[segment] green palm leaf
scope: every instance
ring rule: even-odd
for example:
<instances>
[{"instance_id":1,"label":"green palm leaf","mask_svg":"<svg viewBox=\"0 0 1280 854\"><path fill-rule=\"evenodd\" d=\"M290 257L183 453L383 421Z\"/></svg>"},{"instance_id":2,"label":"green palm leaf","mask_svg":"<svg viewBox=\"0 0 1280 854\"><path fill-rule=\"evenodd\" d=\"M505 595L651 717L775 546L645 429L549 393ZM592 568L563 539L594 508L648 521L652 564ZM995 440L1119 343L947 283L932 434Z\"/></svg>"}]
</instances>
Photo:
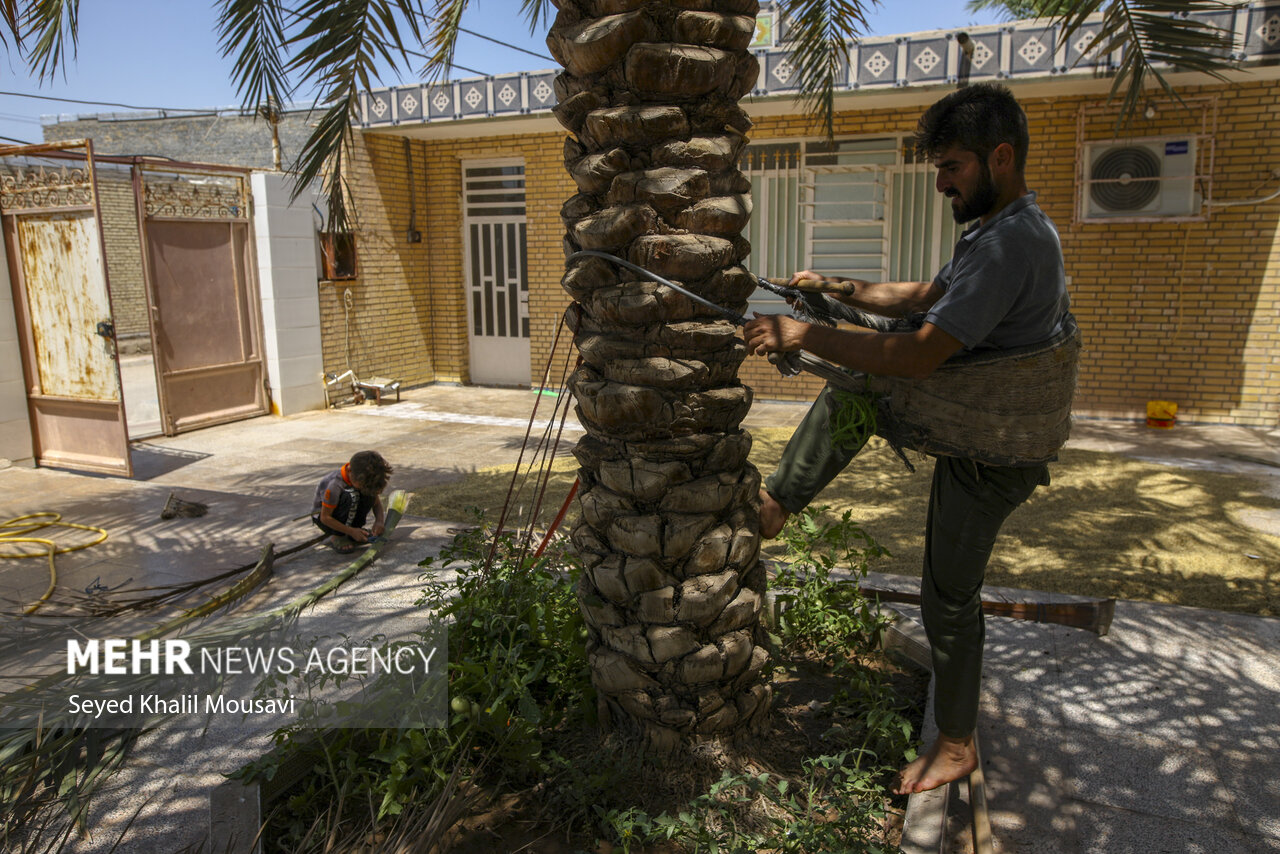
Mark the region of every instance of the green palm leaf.
<instances>
[{"instance_id":1,"label":"green palm leaf","mask_svg":"<svg viewBox=\"0 0 1280 854\"><path fill-rule=\"evenodd\" d=\"M867 30L864 3L859 0L783 0L779 7L781 17L786 23L786 34L790 41L789 58L800 81L801 98L805 112L814 116L829 138L834 132L834 92L847 68L850 43Z\"/></svg>"},{"instance_id":2,"label":"green palm leaf","mask_svg":"<svg viewBox=\"0 0 1280 854\"><path fill-rule=\"evenodd\" d=\"M330 205L329 228L338 232L351 229L344 197L347 189L345 174L360 90L372 89L373 72L381 62L392 71L409 64L408 50L400 31L403 26L408 36L418 43L423 39L419 21L423 11L418 0L308 0L297 9L299 28L287 41L296 52L284 69L315 85L317 92L316 103L329 105L295 160L295 198L318 178L323 178Z\"/></svg>"},{"instance_id":3,"label":"green palm leaf","mask_svg":"<svg viewBox=\"0 0 1280 854\"><path fill-rule=\"evenodd\" d=\"M1104 54L1123 48L1123 56L1112 85L1110 97L1114 98L1122 89L1121 122L1131 119L1144 97L1148 76L1153 77L1168 94L1177 97L1161 66L1167 65L1179 70L1198 71L1225 81L1224 72L1237 65L1231 56L1235 38L1231 31L1182 15L1232 8L1218 0L1113 0L1106 8L1092 43ZM1062 27L1060 38L1067 42L1088 23L1087 19L1099 11L1103 0L1081 0L1070 3L1050 3Z\"/></svg>"},{"instance_id":4,"label":"green palm leaf","mask_svg":"<svg viewBox=\"0 0 1280 854\"><path fill-rule=\"evenodd\" d=\"M78 39L78 0L37 0L24 11L19 22L20 33L15 42L21 45L34 35L35 43L25 55L28 65L42 83L52 79L61 65L65 62L68 45L73 59L76 55Z\"/></svg>"},{"instance_id":5,"label":"green palm leaf","mask_svg":"<svg viewBox=\"0 0 1280 854\"><path fill-rule=\"evenodd\" d=\"M453 64L458 35L461 29L461 18L470 0L437 0L434 12L429 19L434 28L430 34L428 59L420 72L429 81L443 79L447 76Z\"/></svg>"},{"instance_id":6,"label":"green palm leaf","mask_svg":"<svg viewBox=\"0 0 1280 854\"><path fill-rule=\"evenodd\" d=\"M526 18L529 24L531 34L537 33L542 29L547 28L551 25L553 17L551 13L552 5L551 0L522 0L521 12Z\"/></svg>"},{"instance_id":7,"label":"green palm leaf","mask_svg":"<svg viewBox=\"0 0 1280 854\"><path fill-rule=\"evenodd\" d=\"M235 56L234 82L243 103L256 106L273 99L278 103L284 103L291 90L284 65L287 54L283 9L277 0L223 0L218 23L219 46L223 57Z\"/></svg>"},{"instance_id":8,"label":"green palm leaf","mask_svg":"<svg viewBox=\"0 0 1280 854\"><path fill-rule=\"evenodd\" d=\"M18 9L17 0L0 0L0 21L3 25L3 29L0 29L0 43L7 48L9 43L6 33L13 38L15 46L20 48L22 44L21 14Z\"/></svg>"}]
</instances>

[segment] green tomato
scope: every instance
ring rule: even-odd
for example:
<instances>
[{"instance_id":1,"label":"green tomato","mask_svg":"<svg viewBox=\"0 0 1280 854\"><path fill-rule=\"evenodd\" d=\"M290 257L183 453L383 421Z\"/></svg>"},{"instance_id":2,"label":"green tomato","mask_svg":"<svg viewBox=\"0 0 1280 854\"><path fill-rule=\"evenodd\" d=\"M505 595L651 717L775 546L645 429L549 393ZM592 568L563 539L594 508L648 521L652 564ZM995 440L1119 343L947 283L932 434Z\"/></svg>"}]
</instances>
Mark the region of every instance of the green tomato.
<instances>
[{"instance_id":1,"label":"green tomato","mask_svg":"<svg viewBox=\"0 0 1280 854\"><path fill-rule=\"evenodd\" d=\"M453 697L450 703L450 707L453 712L460 714L468 714L471 708L471 702L466 698L461 696Z\"/></svg>"}]
</instances>

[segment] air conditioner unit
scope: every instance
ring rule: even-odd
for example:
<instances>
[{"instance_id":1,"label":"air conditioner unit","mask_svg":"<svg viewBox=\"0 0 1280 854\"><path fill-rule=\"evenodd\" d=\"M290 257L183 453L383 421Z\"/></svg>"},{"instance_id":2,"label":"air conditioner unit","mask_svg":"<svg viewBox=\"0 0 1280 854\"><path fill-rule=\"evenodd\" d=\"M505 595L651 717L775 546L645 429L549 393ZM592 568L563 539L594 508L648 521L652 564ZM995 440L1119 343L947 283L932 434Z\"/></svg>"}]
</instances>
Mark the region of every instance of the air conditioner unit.
<instances>
[{"instance_id":1,"label":"air conditioner unit","mask_svg":"<svg viewBox=\"0 0 1280 854\"><path fill-rule=\"evenodd\" d=\"M1169 137L1156 139L1099 142L1086 144L1084 173L1085 187L1083 205L1086 219L1166 217L1184 217L1198 215L1202 199L1196 191L1197 146L1195 137Z\"/></svg>"}]
</instances>

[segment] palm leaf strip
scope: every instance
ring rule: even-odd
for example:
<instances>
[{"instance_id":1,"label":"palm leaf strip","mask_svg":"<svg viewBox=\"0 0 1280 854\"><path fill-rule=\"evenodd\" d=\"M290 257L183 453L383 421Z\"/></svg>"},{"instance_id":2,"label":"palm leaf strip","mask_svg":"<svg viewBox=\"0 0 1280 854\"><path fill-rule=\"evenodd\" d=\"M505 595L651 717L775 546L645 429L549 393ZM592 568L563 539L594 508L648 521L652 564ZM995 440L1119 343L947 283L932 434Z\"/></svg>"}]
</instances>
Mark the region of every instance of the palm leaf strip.
<instances>
[{"instance_id":1,"label":"palm leaf strip","mask_svg":"<svg viewBox=\"0 0 1280 854\"><path fill-rule=\"evenodd\" d=\"M9 838L35 813L62 804L75 825L83 824L91 795L122 765L137 737L174 716L168 713L151 714L140 728L97 729L80 726L67 710L41 716L35 727L0 726L0 831L0 842ZM409 496L405 491L395 491L390 498L383 537L335 575L286 604L262 614L218 626L216 630L189 637L193 649L216 645L223 641L266 632L286 624L357 575L381 554L407 507ZM273 550L268 546L253 573L213 600L138 636L136 640L151 640L193 622L257 588L270 574ZM84 679L81 675L57 673L0 698L0 708L11 710L29 707L35 694Z\"/></svg>"}]
</instances>

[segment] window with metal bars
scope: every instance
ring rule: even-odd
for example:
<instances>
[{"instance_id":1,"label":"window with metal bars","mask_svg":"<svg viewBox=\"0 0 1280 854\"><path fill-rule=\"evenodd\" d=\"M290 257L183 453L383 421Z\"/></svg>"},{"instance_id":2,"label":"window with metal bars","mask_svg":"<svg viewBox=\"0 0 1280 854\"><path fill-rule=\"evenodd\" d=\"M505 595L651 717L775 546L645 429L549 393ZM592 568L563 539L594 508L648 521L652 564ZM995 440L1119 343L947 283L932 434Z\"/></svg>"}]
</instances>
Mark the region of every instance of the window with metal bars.
<instances>
[{"instance_id":1,"label":"window with metal bars","mask_svg":"<svg viewBox=\"0 0 1280 854\"><path fill-rule=\"evenodd\" d=\"M753 250L745 262L749 270L766 277L784 278L801 269L814 269L827 274L880 280L883 269L887 171L899 161L897 137L821 140L782 141L753 144L744 151L741 167L752 183L754 211L747 235ZM786 311L785 302L773 295L759 290L752 300L751 309L766 312Z\"/></svg>"},{"instance_id":2,"label":"window with metal bars","mask_svg":"<svg viewBox=\"0 0 1280 854\"><path fill-rule=\"evenodd\" d=\"M768 141L750 145L744 152L740 166L752 183L754 210L747 234L753 250L744 263L751 271L769 278L784 278L801 269L874 281L929 281L949 256L962 227L953 222L945 199L935 192L930 164L904 162L902 137L839 138L833 141ZM765 312L787 311L784 300L761 289L752 297L750 310Z\"/></svg>"}]
</instances>

